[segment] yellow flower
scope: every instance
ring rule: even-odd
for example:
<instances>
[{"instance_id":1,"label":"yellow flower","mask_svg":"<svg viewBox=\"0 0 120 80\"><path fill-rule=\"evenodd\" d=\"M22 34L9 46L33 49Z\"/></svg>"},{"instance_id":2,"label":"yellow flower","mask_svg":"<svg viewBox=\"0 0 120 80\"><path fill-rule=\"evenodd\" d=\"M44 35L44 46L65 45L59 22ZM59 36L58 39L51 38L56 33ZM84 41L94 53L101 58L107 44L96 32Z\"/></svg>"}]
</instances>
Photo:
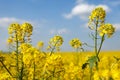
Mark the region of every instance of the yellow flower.
<instances>
[{"instance_id":1,"label":"yellow flower","mask_svg":"<svg viewBox=\"0 0 120 80\"><path fill-rule=\"evenodd\" d=\"M102 78L106 79L104 80L109 80L110 76L111 76L110 71L111 70L106 69L104 70L102 70L101 74Z\"/></svg>"},{"instance_id":2,"label":"yellow flower","mask_svg":"<svg viewBox=\"0 0 120 80\"><path fill-rule=\"evenodd\" d=\"M16 23L14 23L10 25L8 29L9 34L11 34L15 32L17 33L17 32L21 30L20 24Z\"/></svg>"},{"instance_id":3,"label":"yellow flower","mask_svg":"<svg viewBox=\"0 0 120 80\"><path fill-rule=\"evenodd\" d=\"M30 36L32 35L33 27L30 23L25 22L25 24L24 22L21 26L22 30L22 35L25 41L30 42L31 40Z\"/></svg>"},{"instance_id":4,"label":"yellow flower","mask_svg":"<svg viewBox=\"0 0 120 80\"><path fill-rule=\"evenodd\" d=\"M107 23L102 25L98 28L98 29L100 36L102 36L106 34L108 37L109 38L112 36L115 31L115 29L112 24Z\"/></svg>"},{"instance_id":5,"label":"yellow flower","mask_svg":"<svg viewBox=\"0 0 120 80\"><path fill-rule=\"evenodd\" d=\"M30 33L33 31L33 26L29 23L24 23L21 25L23 32Z\"/></svg>"},{"instance_id":6,"label":"yellow flower","mask_svg":"<svg viewBox=\"0 0 120 80\"><path fill-rule=\"evenodd\" d=\"M19 47L18 49L20 50L22 54L26 54L29 53L29 54L33 52L32 49L32 45L26 43L22 43Z\"/></svg>"},{"instance_id":7,"label":"yellow flower","mask_svg":"<svg viewBox=\"0 0 120 80\"><path fill-rule=\"evenodd\" d=\"M113 79L115 80L119 80L120 78L120 71L116 69L112 69L114 70L111 70L111 74Z\"/></svg>"},{"instance_id":8,"label":"yellow flower","mask_svg":"<svg viewBox=\"0 0 120 80\"><path fill-rule=\"evenodd\" d=\"M80 67L81 66L76 66L74 63L70 62L68 66L65 67L66 71L64 76L65 80L78 80L76 79L80 80L84 80L81 78L83 77L83 73Z\"/></svg>"},{"instance_id":9,"label":"yellow flower","mask_svg":"<svg viewBox=\"0 0 120 80\"><path fill-rule=\"evenodd\" d=\"M92 11L90 16L89 17L90 21L93 21L95 18L95 20L99 20L104 21L104 19L106 15L106 14L105 10L101 7L98 7L96 8Z\"/></svg>"},{"instance_id":10,"label":"yellow flower","mask_svg":"<svg viewBox=\"0 0 120 80\"><path fill-rule=\"evenodd\" d=\"M51 74L55 76L53 77L58 77L58 76L62 75L63 71L64 73L63 69L64 71L64 66L62 57L59 55L50 55L52 56L47 56L45 65L44 66L44 76L47 72L47 76L50 76Z\"/></svg>"},{"instance_id":11,"label":"yellow flower","mask_svg":"<svg viewBox=\"0 0 120 80\"><path fill-rule=\"evenodd\" d=\"M70 41L70 45L74 48L78 48L82 46L82 42L77 38L75 38Z\"/></svg>"},{"instance_id":12,"label":"yellow flower","mask_svg":"<svg viewBox=\"0 0 120 80\"><path fill-rule=\"evenodd\" d=\"M43 41L39 41L37 45L38 48L42 48L44 44L44 42Z\"/></svg>"},{"instance_id":13,"label":"yellow flower","mask_svg":"<svg viewBox=\"0 0 120 80\"><path fill-rule=\"evenodd\" d=\"M52 38L51 38L49 43L54 46L61 46L63 42L63 38L61 36L57 35L55 36Z\"/></svg>"},{"instance_id":14,"label":"yellow flower","mask_svg":"<svg viewBox=\"0 0 120 80\"><path fill-rule=\"evenodd\" d=\"M17 23L14 23L10 25L8 29L8 33L10 34L10 37L12 37L14 42L17 41L18 41L18 43L28 42L32 41L31 40L30 36L32 35L33 28L31 24L27 23L25 23L21 25Z\"/></svg>"},{"instance_id":15,"label":"yellow flower","mask_svg":"<svg viewBox=\"0 0 120 80\"><path fill-rule=\"evenodd\" d=\"M30 44L24 43L20 45L19 49L22 50L27 50L27 49L32 47Z\"/></svg>"},{"instance_id":16,"label":"yellow flower","mask_svg":"<svg viewBox=\"0 0 120 80\"><path fill-rule=\"evenodd\" d=\"M93 76L94 80L100 80L100 76L101 72L100 74L98 71L96 71Z\"/></svg>"},{"instance_id":17,"label":"yellow flower","mask_svg":"<svg viewBox=\"0 0 120 80\"><path fill-rule=\"evenodd\" d=\"M8 33L9 33L11 38L13 41L13 42L17 41L22 42L23 38L22 34L22 30L20 24L16 23L14 23L10 25L8 29ZM10 41L10 40L9 39L9 41Z\"/></svg>"},{"instance_id":18,"label":"yellow flower","mask_svg":"<svg viewBox=\"0 0 120 80\"><path fill-rule=\"evenodd\" d=\"M8 44L12 44L13 43L13 39L11 37L9 38L8 38L7 42Z\"/></svg>"},{"instance_id":19,"label":"yellow flower","mask_svg":"<svg viewBox=\"0 0 120 80\"><path fill-rule=\"evenodd\" d=\"M5 73L0 74L0 80L14 80L7 72L3 72Z\"/></svg>"},{"instance_id":20,"label":"yellow flower","mask_svg":"<svg viewBox=\"0 0 120 80\"><path fill-rule=\"evenodd\" d=\"M97 24L100 25L98 24L103 24L105 19L106 14L105 10L101 7L98 7L94 9L91 13L89 17L89 23L88 24L89 28L93 30L94 28L95 30L94 26Z\"/></svg>"}]
</instances>

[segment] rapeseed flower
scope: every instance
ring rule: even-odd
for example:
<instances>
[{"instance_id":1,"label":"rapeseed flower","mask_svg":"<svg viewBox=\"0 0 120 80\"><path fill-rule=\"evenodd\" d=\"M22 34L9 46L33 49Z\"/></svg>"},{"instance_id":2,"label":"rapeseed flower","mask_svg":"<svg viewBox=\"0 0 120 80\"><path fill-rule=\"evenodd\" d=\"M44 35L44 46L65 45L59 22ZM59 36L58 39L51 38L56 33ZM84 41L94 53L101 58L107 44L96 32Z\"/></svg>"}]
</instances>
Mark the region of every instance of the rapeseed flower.
<instances>
[{"instance_id":1,"label":"rapeseed flower","mask_svg":"<svg viewBox=\"0 0 120 80\"><path fill-rule=\"evenodd\" d=\"M70 45L74 48L80 48L82 46L82 42L77 38L75 38L70 41Z\"/></svg>"},{"instance_id":2,"label":"rapeseed flower","mask_svg":"<svg viewBox=\"0 0 120 80\"><path fill-rule=\"evenodd\" d=\"M109 38L114 34L115 30L114 26L112 24L108 23L101 25L98 29L100 36L107 35L108 39Z\"/></svg>"}]
</instances>

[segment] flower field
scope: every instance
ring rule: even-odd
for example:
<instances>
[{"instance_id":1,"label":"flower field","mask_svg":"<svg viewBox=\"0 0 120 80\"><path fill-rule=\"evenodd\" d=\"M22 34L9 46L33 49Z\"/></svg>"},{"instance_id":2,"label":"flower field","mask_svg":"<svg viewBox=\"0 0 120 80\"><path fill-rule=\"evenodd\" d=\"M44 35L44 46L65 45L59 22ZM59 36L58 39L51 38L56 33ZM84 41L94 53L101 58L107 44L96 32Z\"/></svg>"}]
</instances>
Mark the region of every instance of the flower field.
<instances>
[{"instance_id":1,"label":"flower field","mask_svg":"<svg viewBox=\"0 0 120 80\"><path fill-rule=\"evenodd\" d=\"M83 65L90 56L95 54L92 52L84 52L80 53L70 52L61 52L56 53L51 56L47 55L45 55L42 53L39 52L34 54L37 56L31 56L29 55L33 55L29 53L24 55L26 57L23 57L24 68L23 69L23 80L33 80L33 76L35 75L35 80L88 80L90 79L89 66L86 66L85 70L84 68L83 70ZM107 52L103 51L105 52L101 52L99 66L98 65L99 69L98 72L94 67L92 75L92 80L119 80L120 78L120 58L116 58L119 57L120 57L119 53L120 53L119 51L114 52L114 51L109 52L105 51ZM16 57L14 53L8 54L4 54L0 53L1 56L4 57L3 60L4 66L5 64L8 70L9 68L10 73L4 68L2 64L0 64L0 80L16 80L15 75L16 77L16 66L15 68L16 62L15 57ZM21 66L20 64L19 67ZM34 69L35 67L35 71ZM12 77L11 75L12 73ZM36 66L33 66L34 65Z\"/></svg>"},{"instance_id":2,"label":"flower field","mask_svg":"<svg viewBox=\"0 0 120 80\"><path fill-rule=\"evenodd\" d=\"M9 37L7 41L10 51L11 52L7 53L0 52L0 80L120 80L120 51L101 51L102 46L104 43L105 39L110 39L115 32L115 28L112 24L108 23L105 23L106 12L105 11L102 7L96 7L91 13L89 17L89 19L88 26L91 31L90 36L93 40L94 44L92 46L87 43L82 42L77 38L75 38L71 39L69 43L71 47L76 51L72 52L62 52L61 53L60 48L64 42L64 40L61 35L56 35L51 38L48 43L48 46L44 52L42 49L44 46L44 41L39 41L36 47L34 47L31 43L32 39L31 38L33 30L33 26L29 23L26 22L22 24L16 23L12 23L8 28ZM91 47L95 50L91 51L85 51L84 47L83 46Z\"/></svg>"}]
</instances>

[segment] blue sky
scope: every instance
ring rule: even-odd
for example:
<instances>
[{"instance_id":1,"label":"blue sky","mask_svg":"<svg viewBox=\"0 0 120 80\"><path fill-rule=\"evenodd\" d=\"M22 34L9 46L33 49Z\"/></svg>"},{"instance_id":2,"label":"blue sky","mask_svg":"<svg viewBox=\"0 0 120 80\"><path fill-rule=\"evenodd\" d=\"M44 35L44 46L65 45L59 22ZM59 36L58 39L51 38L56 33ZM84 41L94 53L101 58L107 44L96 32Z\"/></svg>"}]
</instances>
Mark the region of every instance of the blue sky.
<instances>
[{"instance_id":1,"label":"blue sky","mask_svg":"<svg viewBox=\"0 0 120 80\"><path fill-rule=\"evenodd\" d=\"M29 22L33 25L34 29L32 37L32 44L35 46L39 40L40 42L41 40L45 42L45 46L44 48L48 45L47 43L51 37L52 37L56 34L60 34L64 38L64 42L61 48L62 51L73 51L73 50L69 45L69 40L71 40L73 38L79 38L82 42L86 42L91 45L93 44L93 42L91 38L89 36L90 31L87 27L88 17L92 9L93 9L98 6L101 6L106 10L107 14L106 19L106 23L110 23L114 25L116 27L116 31L112 38L108 39L106 39L103 45L102 49L105 50L120 50L120 18L119 20L120 14L120 0L0 0L0 33L1 31L0 38L0 50L4 50L5 51L7 50L7 46L6 41L9 36L8 33L7 29L10 24L14 22L17 22L21 24L25 22ZM85 46L86 50L92 50L92 48L86 48Z\"/></svg>"}]
</instances>

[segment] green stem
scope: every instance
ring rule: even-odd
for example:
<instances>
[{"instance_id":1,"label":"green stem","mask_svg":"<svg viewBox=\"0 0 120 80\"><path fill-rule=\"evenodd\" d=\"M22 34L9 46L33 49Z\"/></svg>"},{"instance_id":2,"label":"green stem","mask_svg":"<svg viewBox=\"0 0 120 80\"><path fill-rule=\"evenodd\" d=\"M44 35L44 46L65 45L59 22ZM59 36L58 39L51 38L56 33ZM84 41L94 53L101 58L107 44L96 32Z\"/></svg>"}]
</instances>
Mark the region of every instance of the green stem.
<instances>
[{"instance_id":1,"label":"green stem","mask_svg":"<svg viewBox=\"0 0 120 80\"><path fill-rule=\"evenodd\" d=\"M51 51L50 56L51 56L55 49L57 44L59 41L60 40L58 40L53 47Z\"/></svg>"},{"instance_id":2,"label":"green stem","mask_svg":"<svg viewBox=\"0 0 120 80\"><path fill-rule=\"evenodd\" d=\"M102 45L104 41L105 33L102 37L99 49L98 48L97 57L98 57L102 47Z\"/></svg>"},{"instance_id":3,"label":"green stem","mask_svg":"<svg viewBox=\"0 0 120 80\"><path fill-rule=\"evenodd\" d=\"M19 71L18 64L18 37L16 32L16 52L17 62L16 60L17 71Z\"/></svg>"},{"instance_id":4,"label":"green stem","mask_svg":"<svg viewBox=\"0 0 120 80\"><path fill-rule=\"evenodd\" d=\"M15 32L16 36L15 35L16 39L16 57L17 57L16 61L16 65L17 77L16 77L18 80L19 76L19 68L18 61L18 57L19 51L18 50L19 44L17 32Z\"/></svg>"},{"instance_id":5,"label":"green stem","mask_svg":"<svg viewBox=\"0 0 120 80\"><path fill-rule=\"evenodd\" d=\"M11 77L12 75L12 74L3 62L3 61L0 60L0 61L3 66L7 71L10 75Z\"/></svg>"},{"instance_id":6,"label":"green stem","mask_svg":"<svg viewBox=\"0 0 120 80\"><path fill-rule=\"evenodd\" d=\"M95 53L97 56L97 37L98 29L97 31L98 23L98 19L95 24L96 24L95 29L95 43L94 41L95 45Z\"/></svg>"},{"instance_id":7,"label":"green stem","mask_svg":"<svg viewBox=\"0 0 120 80\"><path fill-rule=\"evenodd\" d=\"M20 80L24 79L23 78L23 72L24 68L23 57L23 53L21 53L21 66L22 64L20 74Z\"/></svg>"},{"instance_id":8,"label":"green stem","mask_svg":"<svg viewBox=\"0 0 120 80\"><path fill-rule=\"evenodd\" d=\"M50 56L51 56L54 51L55 47L54 45L51 51Z\"/></svg>"},{"instance_id":9,"label":"green stem","mask_svg":"<svg viewBox=\"0 0 120 80\"><path fill-rule=\"evenodd\" d=\"M19 75L19 78L21 80L23 79L23 70L24 70L23 53L21 53L21 68L20 68L20 75ZM22 44L22 43L25 43L25 35L24 35L24 37L23 37L23 42L19 43ZM16 46L19 47L19 46ZM25 33L24 33L25 34ZM18 48L17 48L18 49ZM18 52L19 53L19 52Z\"/></svg>"},{"instance_id":10,"label":"green stem","mask_svg":"<svg viewBox=\"0 0 120 80\"><path fill-rule=\"evenodd\" d=\"M90 69L90 80L92 80L92 69Z\"/></svg>"},{"instance_id":11,"label":"green stem","mask_svg":"<svg viewBox=\"0 0 120 80\"><path fill-rule=\"evenodd\" d=\"M98 59L99 61L99 57L97 56L97 52L98 48L97 45L97 41L98 29L97 31L98 23L98 19L95 24L96 24L95 29L95 52L96 56ZM95 62L96 66L97 71L98 69L98 62Z\"/></svg>"}]
</instances>

